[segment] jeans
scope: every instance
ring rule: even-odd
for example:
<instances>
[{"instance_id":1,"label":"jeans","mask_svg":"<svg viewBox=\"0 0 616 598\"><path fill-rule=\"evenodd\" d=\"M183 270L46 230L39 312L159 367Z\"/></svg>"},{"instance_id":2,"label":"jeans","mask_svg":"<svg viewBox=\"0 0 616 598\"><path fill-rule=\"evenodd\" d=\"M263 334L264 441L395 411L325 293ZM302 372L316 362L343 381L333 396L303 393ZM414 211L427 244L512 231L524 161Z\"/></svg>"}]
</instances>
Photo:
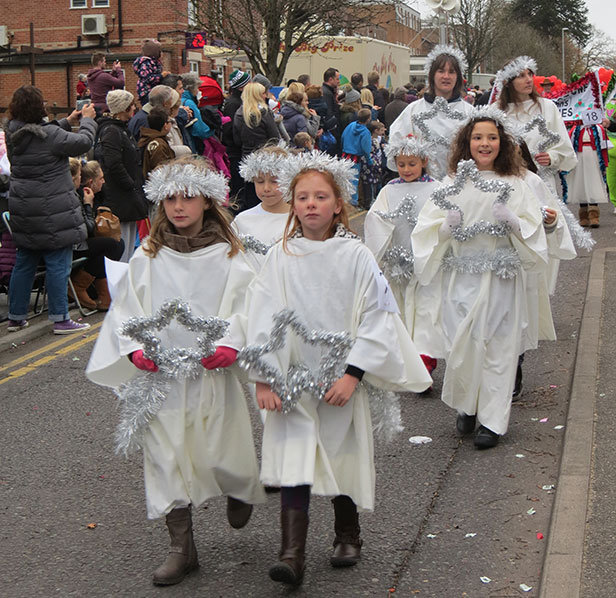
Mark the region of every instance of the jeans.
<instances>
[{"instance_id":1,"label":"jeans","mask_svg":"<svg viewBox=\"0 0 616 598\"><path fill-rule=\"evenodd\" d=\"M15 265L12 272L9 287L9 319L17 321L26 319L29 307L31 291L38 264L43 258L46 268L46 288L48 300L48 318L53 322L59 322L69 319L67 292L68 278L71 272L72 256L72 246L52 251L36 251L18 247Z\"/></svg>"}]
</instances>

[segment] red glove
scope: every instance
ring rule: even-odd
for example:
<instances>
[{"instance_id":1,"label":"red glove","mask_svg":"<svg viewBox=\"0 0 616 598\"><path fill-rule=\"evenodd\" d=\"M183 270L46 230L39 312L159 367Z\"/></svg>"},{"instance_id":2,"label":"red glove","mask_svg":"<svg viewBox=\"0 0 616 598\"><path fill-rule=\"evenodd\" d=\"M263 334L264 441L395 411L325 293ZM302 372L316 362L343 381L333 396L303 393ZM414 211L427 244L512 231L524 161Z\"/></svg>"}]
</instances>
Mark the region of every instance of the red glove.
<instances>
[{"instance_id":1,"label":"red glove","mask_svg":"<svg viewBox=\"0 0 616 598\"><path fill-rule=\"evenodd\" d=\"M236 361L238 352L232 348L223 346L219 346L213 355L201 359L202 366L209 370L228 367Z\"/></svg>"},{"instance_id":2,"label":"red glove","mask_svg":"<svg viewBox=\"0 0 616 598\"><path fill-rule=\"evenodd\" d=\"M133 352L128 356L130 360L138 369L150 372L157 372L159 368L155 363L155 362L143 356L143 350L138 350Z\"/></svg>"}]
</instances>

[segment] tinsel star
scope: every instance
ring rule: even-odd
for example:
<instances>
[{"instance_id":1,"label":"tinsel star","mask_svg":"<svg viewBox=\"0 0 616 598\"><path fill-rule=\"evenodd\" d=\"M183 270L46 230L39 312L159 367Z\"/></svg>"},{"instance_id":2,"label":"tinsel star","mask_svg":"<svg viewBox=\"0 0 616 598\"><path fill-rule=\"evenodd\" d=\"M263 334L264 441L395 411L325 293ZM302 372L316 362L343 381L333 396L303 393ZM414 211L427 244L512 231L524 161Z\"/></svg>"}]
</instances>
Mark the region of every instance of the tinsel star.
<instances>
[{"instance_id":1,"label":"tinsel star","mask_svg":"<svg viewBox=\"0 0 616 598\"><path fill-rule=\"evenodd\" d=\"M407 194L400 202L398 206L393 210L387 212L376 210L375 213L382 218L388 220L395 220L402 219L409 223L413 227L417 221L417 212L416 205L417 197L410 194Z\"/></svg>"},{"instance_id":2,"label":"tinsel star","mask_svg":"<svg viewBox=\"0 0 616 598\"><path fill-rule=\"evenodd\" d=\"M435 98L430 109L420 113L412 114L411 121L414 127L420 131L422 140L433 144L442 146L448 149L454 136L454 133L448 138L434 132L432 128L428 126L427 122L435 118L442 119L448 119L454 121L460 121L460 126L467 117L463 113L452 109L450 105L445 98L439 96Z\"/></svg>"},{"instance_id":3,"label":"tinsel star","mask_svg":"<svg viewBox=\"0 0 616 598\"><path fill-rule=\"evenodd\" d=\"M243 245L246 251L250 251L257 254L262 255L266 255L271 246L261 241L252 235L248 234L240 234L239 238Z\"/></svg>"},{"instance_id":4,"label":"tinsel star","mask_svg":"<svg viewBox=\"0 0 616 598\"><path fill-rule=\"evenodd\" d=\"M238 362L241 367L254 371L269 383L273 392L279 396L282 402L282 412L287 413L294 408L303 393L307 393L321 401L334 382L344 374L346 358L354 342L347 332L333 332L318 330L309 330L291 309L284 309L273 316L273 325L269 339L265 344L247 346L238 353ZM292 364L285 376L281 371L267 362L263 357L285 347L289 328L306 343L315 346L322 346L325 350L321 357L317 370L313 372L303 363Z\"/></svg>"},{"instance_id":5,"label":"tinsel star","mask_svg":"<svg viewBox=\"0 0 616 598\"><path fill-rule=\"evenodd\" d=\"M160 409L169 392L171 379L194 379L204 371L200 358L212 355L216 349L215 342L224 336L230 324L224 320L216 317L197 317L193 316L189 305L180 299L173 299L165 302L153 316L131 318L120 327L119 334L130 338L143 346L143 353L145 357L152 360L159 368L157 372L146 372L122 385L116 390L121 410L121 420L116 431L116 452L126 455L141 448L144 431ZM200 334L196 339L197 348L185 347L163 347L157 332L167 327L173 320L177 320L184 328Z\"/></svg>"},{"instance_id":6,"label":"tinsel star","mask_svg":"<svg viewBox=\"0 0 616 598\"><path fill-rule=\"evenodd\" d=\"M447 197L458 195L462 190L467 181L471 181L475 188L483 192L496 193L495 203L506 203L514 189L508 182L497 179L486 179L482 177L473 160L465 160L458 164L456 176L451 184L438 187L430 196L430 200L438 207L446 211L451 210L458 211L461 216L460 224L452 230L452 237L459 242L464 242L480 234L486 234L499 237L507 236L510 232L510 226L504 222L493 223L481 220L468 227L464 227L464 214L458 205L449 201Z\"/></svg>"},{"instance_id":7,"label":"tinsel star","mask_svg":"<svg viewBox=\"0 0 616 598\"><path fill-rule=\"evenodd\" d=\"M549 148L553 146L560 140L560 136L556 133L548 129L545 119L542 115L537 115L530 121L524 125L521 131L523 137L535 129L538 131L540 140L537 146L536 151L540 153L546 152Z\"/></svg>"}]
</instances>

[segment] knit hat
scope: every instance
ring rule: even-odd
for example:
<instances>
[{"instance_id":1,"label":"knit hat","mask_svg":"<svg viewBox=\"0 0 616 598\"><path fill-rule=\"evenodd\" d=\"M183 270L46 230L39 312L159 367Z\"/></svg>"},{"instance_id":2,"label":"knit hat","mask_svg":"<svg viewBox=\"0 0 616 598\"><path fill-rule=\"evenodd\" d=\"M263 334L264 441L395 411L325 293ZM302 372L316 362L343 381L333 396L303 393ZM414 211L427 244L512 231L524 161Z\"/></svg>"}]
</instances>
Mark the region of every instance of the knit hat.
<instances>
[{"instance_id":1,"label":"knit hat","mask_svg":"<svg viewBox=\"0 0 616 598\"><path fill-rule=\"evenodd\" d=\"M360 100L361 96L359 92L355 89L351 89L345 93L344 103L348 104Z\"/></svg>"},{"instance_id":2,"label":"knit hat","mask_svg":"<svg viewBox=\"0 0 616 598\"><path fill-rule=\"evenodd\" d=\"M259 83L264 86L266 91L269 91L272 85L269 79L263 75L261 74L257 74L252 78L252 82L255 83Z\"/></svg>"},{"instance_id":3,"label":"knit hat","mask_svg":"<svg viewBox=\"0 0 616 598\"><path fill-rule=\"evenodd\" d=\"M229 89L237 89L242 87L247 84L250 80L249 74L236 68L230 75L229 80Z\"/></svg>"},{"instance_id":4,"label":"knit hat","mask_svg":"<svg viewBox=\"0 0 616 598\"><path fill-rule=\"evenodd\" d=\"M117 114L126 110L127 110L134 100L133 94L125 90L112 90L107 93L106 100L107 105L111 114Z\"/></svg>"}]
</instances>

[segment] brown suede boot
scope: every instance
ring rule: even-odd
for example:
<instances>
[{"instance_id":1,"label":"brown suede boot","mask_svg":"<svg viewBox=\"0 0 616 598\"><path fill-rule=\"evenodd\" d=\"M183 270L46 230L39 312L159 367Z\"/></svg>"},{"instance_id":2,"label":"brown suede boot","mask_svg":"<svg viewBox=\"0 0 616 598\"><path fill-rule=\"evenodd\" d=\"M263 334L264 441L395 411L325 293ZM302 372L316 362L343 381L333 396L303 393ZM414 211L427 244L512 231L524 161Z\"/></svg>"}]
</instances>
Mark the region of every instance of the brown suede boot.
<instances>
[{"instance_id":1,"label":"brown suede boot","mask_svg":"<svg viewBox=\"0 0 616 598\"><path fill-rule=\"evenodd\" d=\"M156 569L153 575L153 584L158 585L173 585L181 582L187 574L199 567L196 549L193 538L191 511L190 507L173 509L166 517L166 524L168 528L170 537L170 546L169 553L164 563Z\"/></svg>"},{"instance_id":2,"label":"brown suede boot","mask_svg":"<svg viewBox=\"0 0 616 598\"><path fill-rule=\"evenodd\" d=\"M111 298L109 292L106 277L101 279L96 279L94 284L98 296L97 301L97 307L99 310L106 311L109 309L111 302Z\"/></svg>"},{"instance_id":3,"label":"brown suede boot","mask_svg":"<svg viewBox=\"0 0 616 598\"><path fill-rule=\"evenodd\" d=\"M599 219L600 211L598 205L588 205L588 216L590 227L595 228L599 228Z\"/></svg>"},{"instance_id":4,"label":"brown suede boot","mask_svg":"<svg viewBox=\"0 0 616 598\"><path fill-rule=\"evenodd\" d=\"M588 210L587 206L584 206L579 208L579 222L580 226L584 227L588 227L590 224L588 216Z\"/></svg>"},{"instance_id":5,"label":"brown suede boot","mask_svg":"<svg viewBox=\"0 0 616 598\"><path fill-rule=\"evenodd\" d=\"M96 302L88 295L87 290L94 281L94 277L83 269L79 269L70 276L71 281L75 290L76 297L83 308L92 310L97 308ZM68 290L68 294L70 298L75 299L75 298L69 285Z\"/></svg>"},{"instance_id":6,"label":"brown suede boot","mask_svg":"<svg viewBox=\"0 0 616 598\"><path fill-rule=\"evenodd\" d=\"M346 567L356 565L360 558L362 542L360 538L360 529L356 504L347 496L342 495L334 498L332 502L334 506L335 516L335 531L334 550L330 559L330 564L334 567Z\"/></svg>"},{"instance_id":7,"label":"brown suede boot","mask_svg":"<svg viewBox=\"0 0 616 598\"><path fill-rule=\"evenodd\" d=\"M309 519L307 513L299 509L283 509L281 513L282 545L280 553L279 562L270 568L269 575L272 580L298 586L302 582L305 568L305 546Z\"/></svg>"}]
</instances>

